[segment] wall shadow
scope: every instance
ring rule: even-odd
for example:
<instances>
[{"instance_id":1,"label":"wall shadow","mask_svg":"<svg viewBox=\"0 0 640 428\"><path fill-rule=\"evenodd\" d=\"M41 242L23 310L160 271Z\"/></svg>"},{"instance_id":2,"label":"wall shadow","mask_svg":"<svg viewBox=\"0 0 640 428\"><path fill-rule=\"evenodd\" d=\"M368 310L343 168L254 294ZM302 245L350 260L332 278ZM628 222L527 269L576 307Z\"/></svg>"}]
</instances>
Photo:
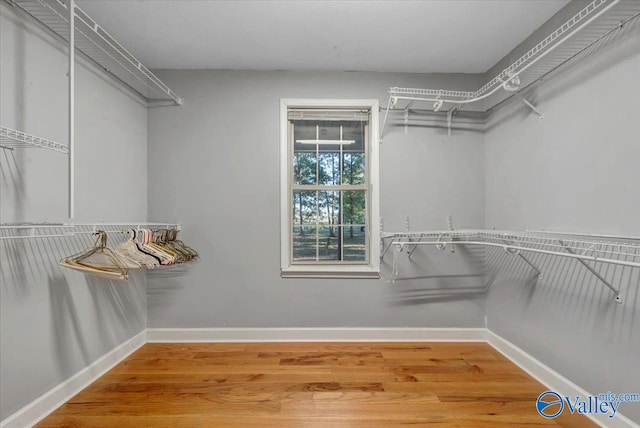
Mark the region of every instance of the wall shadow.
<instances>
[{"instance_id":1,"label":"wall shadow","mask_svg":"<svg viewBox=\"0 0 640 428\"><path fill-rule=\"evenodd\" d=\"M499 249L493 248L487 252L487 289L490 295L498 296L500 304L514 305L525 314L538 314L543 318L548 314L555 319L561 319L564 325L582 329L590 328L620 343L638 341L640 337L640 330L637 326L640 308L640 269L631 267L598 262L589 264L612 285L619 288L623 298L622 304L614 302L615 294L575 259L541 254L527 254L528 259L542 272L542 276L538 278L535 271L525 263Z\"/></svg>"},{"instance_id":2,"label":"wall shadow","mask_svg":"<svg viewBox=\"0 0 640 428\"><path fill-rule=\"evenodd\" d=\"M105 354L146 328L146 276L144 272L130 272L129 281L117 281L99 278L63 268L58 263L61 259L80 252L93 245L92 227L76 227L74 236L55 236L38 238L0 239L0 286L3 329L19 325L19 330L2 336L2 357L0 361L3 372L8 370L33 374L39 381L29 383L32 388L27 392L33 400L51 388L69 378ZM9 397L3 397L3 412L12 413L24 405ZM127 236L112 230L109 235L111 248ZM42 233L53 235L68 233L66 227L43 228ZM2 236L29 234L31 230L0 229ZM8 388L21 388L24 386L8 384Z\"/></svg>"},{"instance_id":3,"label":"wall shadow","mask_svg":"<svg viewBox=\"0 0 640 428\"><path fill-rule=\"evenodd\" d=\"M386 299L391 305L402 306L485 298L486 290L485 267L485 250L482 246L462 245L456 245L453 253L450 246L441 251L432 246L408 246L402 251L396 251L393 245L382 259L381 268L382 279L389 283Z\"/></svg>"}]
</instances>

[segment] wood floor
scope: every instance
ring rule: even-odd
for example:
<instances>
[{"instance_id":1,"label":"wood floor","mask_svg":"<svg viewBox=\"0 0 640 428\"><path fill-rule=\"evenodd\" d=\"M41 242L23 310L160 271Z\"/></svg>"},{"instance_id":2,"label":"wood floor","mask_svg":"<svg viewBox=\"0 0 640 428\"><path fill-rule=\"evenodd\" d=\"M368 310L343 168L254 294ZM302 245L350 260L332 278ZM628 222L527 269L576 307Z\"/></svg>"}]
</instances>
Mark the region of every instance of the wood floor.
<instances>
[{"instance_id":1,"label":"wood floor","mask_svg":"<svg viewBox=\"0 0 640 428\"><path fill-rule=\"evenodd\" d=\"M453 427L546 426L583 427L596 426L585 417L563 413L558 419L548 420L539 416L534 406L537 396L546 389L486 343L431 343L263 343L193 344L147 344L42 421L38 427L272 427L390 427L404 425Z\"/></svg>"}]
</instances>

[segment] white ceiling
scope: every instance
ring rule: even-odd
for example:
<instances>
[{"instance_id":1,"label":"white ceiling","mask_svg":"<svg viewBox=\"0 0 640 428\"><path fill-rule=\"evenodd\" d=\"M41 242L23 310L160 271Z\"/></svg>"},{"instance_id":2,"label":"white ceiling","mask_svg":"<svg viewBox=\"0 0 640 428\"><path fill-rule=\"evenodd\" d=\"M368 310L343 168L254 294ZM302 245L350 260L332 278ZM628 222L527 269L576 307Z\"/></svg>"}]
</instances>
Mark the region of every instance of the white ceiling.
<instances>
[{"instance_id":1,"label":"white ceiling","mask_svg":"<svg viewBox=\"0 0 640 428\"><path fill-rule=\"evenodd\" d=\"M252 1L190 0L77 0L77 4L149 68L194 69L360 71L475 73L486 71L565 5L569 0L468 0L376 1L354 0L330 1L322 0L256 0Z\"/></svg>"}]
</instances>

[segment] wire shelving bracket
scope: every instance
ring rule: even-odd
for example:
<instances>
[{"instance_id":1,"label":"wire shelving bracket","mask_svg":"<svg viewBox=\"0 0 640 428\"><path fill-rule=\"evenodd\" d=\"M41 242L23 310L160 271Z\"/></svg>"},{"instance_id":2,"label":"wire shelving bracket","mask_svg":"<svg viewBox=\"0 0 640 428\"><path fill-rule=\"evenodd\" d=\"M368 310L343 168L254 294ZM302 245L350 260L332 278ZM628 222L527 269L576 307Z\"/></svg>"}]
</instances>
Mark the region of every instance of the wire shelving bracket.
<instances>
[{"instance_id":1,"label":"wire shelving bracket","mask_svg":"<svg viewBox=\"0 0 640 428\"><path fill-rule=\"evenodd\" d=\"M622 303L622 300L619 289L618 289L611 285L611 283L604 278L592 267L585 261L577 257L578 262L580 263L595 276L606 286L615 293L615 301L618 303ZM574 255L577 253L568 246L564 244L563 240L559 240L560 244L564 247L567 252Z\"/></svg>"},{"instance_id":2,"label":"wire shelving bracket","mask_svg":"<svg viewBox=\"0 0 640 428\"><path fill-rule=\"evenodd\" d=\"M0 125L0 147L11 150L15 148L44 148L66 154L68 154L69 150L67 145L44 138L32 135L6 127Z\"/></svg>"},{"instance_id":3,"label":"wire shelving bracket","mask_svg":"<svg viewBox=\"0 0 640 428\"><path fill-rule=\"evenodd\" d=\"M544 120L544 114L538 110L539 109L535 106L528 100L520 94L516 92L515 94L513 95L519 99L528 107L539 117L540 121Z\"/></svg>"},{"instance_id":4,"label":"wire shelving bracket","mask_svg":"<svg viewBox=\"0 0 640 428\"><path fill-rule=\"evenodd\" d=\"M141 95L149 102L154 101L171 101L177 105L181 105L183 100L129 52L105 30L77 6L74 6L75 46L81 52L101 67ZM69 23L68 1L56 0L11 0L9 4L15 5L22 9L64 40L68 42L70 34Z\"/></svg>"},{"instance_id":5,"label":"wire shelving bracket","mask_svg":"<svg viewBox=\"0 0 640 428\"><path fill-rule=\"evenodd\" d=\"M516 255L520 258L536 272L537 277L541 279L543 275L539 268L535 265L526 257L522 254L520 250L517 250L513 251L509 249L511 247L505 247L505 251L510 255ZM513 243L506 240L502 240L502 241L510 246L511 246L515 245Z\"/></svg>"}]
</instances>

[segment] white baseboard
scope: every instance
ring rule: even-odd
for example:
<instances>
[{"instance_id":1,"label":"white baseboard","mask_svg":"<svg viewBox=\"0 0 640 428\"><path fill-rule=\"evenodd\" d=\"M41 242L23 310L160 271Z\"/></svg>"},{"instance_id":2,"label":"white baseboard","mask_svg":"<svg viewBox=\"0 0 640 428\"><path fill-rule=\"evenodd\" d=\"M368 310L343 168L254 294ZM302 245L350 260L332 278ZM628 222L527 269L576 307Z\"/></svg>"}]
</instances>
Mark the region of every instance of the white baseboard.
<instances>
[{"instance_id":1,"label":"white baseboard","mask_svg":"<svg viewBox=\"0 0 640 428\"><path fill-rule=\"evenodd\" d=\"M558 392L561 396L579 396L584 397L593 395L560 374L550 368L507 340L487 329L485 329L486 342L496 349L512 362L518 366L550 390ZM618 412L614 418L609 418L605 415L586 415L593 421L603 427L608 428L637 428L640 426ZM598 393L608 391L598 391Z\"/></svg>"},{"instance_id":2,"label":"white baseboard","mask_svg":"<svg viewBox=\"0 0 640 428\"><path fill-rule=\"evenodd\" d=\"M146 330L138 334L103 356L67 380L61 383L1 422L0 428L20 428L29 427L34 425L100 377L136 350L146 343Z\"/></svg>"},{"instance_id":3,"label":"white baseboard","mask_svg":"<svg viewBox=\"0 0 640 428\"><path fill-rule=\"evenodd\" d=\"M147 333L147 342L313 342L347 342L382 341L386 342L403 341L485 341L485 328L479 328L200 328L184 329L162 328L148 328Z\"/></svg>"}]
</instances>

